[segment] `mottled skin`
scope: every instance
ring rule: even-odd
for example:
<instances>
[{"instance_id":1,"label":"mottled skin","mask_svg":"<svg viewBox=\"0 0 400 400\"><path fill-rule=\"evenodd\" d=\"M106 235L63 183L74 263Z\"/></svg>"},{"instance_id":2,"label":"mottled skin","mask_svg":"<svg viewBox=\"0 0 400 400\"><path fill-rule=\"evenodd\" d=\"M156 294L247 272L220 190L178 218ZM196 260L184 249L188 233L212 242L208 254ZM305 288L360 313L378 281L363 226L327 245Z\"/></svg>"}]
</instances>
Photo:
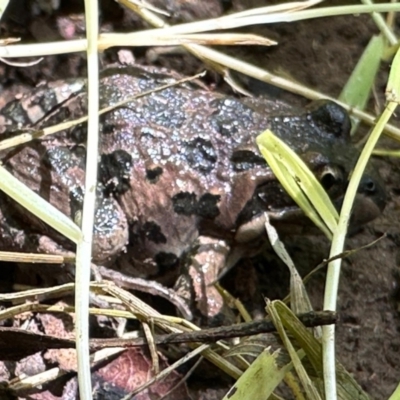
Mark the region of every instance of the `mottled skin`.
<instances>
[{"instance_id":1,"label":"mottled skin","mask_svg":"<svg viewBox=\"0 0 400 400\"><path fill-rule=\"evenodd\" d=\"M268 127L286 141L301 155L324 185L333 199L339 201L345 190L348 175L355 162L358 153L349 143L350 120L343 109L331 102L321 103L306 111L292 110L286 106L260 99L243 101L197 88L195 84L186 84L140 98L101 116L101 154L93 256L95 262L112 264L127 274L157 278L179 268L185 272L182 276L193 276L196 300L207 299L201 308L203 313L212 315L219 312L221 305L217 293L205 284L212 282L227 262L233 263L250 249L258 249L258 240L263 234L262 213L267 210L273 219L302 227L304 220L293 203L283 191L258 151L254 138ZM16 176L75 221L82 204L84 172L85 127L81 126L42 140L38 140L4 153L1 157L5 166ZM75 80L73 85L69 82L56 82L37 89L17 103L8 104L0 113L0 132L7 138L15 129L28 128L39 129L57 122L82 116L85 112L84 80ZM101 82L101 108L170 82L178 77L166 70L134 67L114 68L103 71ZM21 224L22 209L2 200L0 228L1 249L46 250L47 245L43 245L43 236L48 236L65 248L72 248L65 240L34 218L29 217L29 228ZM359 223L373 219L384 206L384 194L376 179L371 174L365 177L359 191L369 214L356 217Z\"/></svg>"}]
</instances>

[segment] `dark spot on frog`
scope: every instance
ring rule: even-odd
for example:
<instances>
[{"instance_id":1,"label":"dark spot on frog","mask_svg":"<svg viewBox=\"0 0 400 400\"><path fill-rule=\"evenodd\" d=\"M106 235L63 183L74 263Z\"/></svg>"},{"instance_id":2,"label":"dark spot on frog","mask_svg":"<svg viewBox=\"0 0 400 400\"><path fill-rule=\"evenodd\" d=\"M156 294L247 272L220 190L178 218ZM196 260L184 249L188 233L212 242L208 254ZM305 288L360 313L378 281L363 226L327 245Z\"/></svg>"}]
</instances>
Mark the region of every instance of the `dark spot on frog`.
<instances>
[{"instance_id":1,"label":"dark spot on frog","mask_svg":"<svg viewBox=\"0 0 400 400\"><path fill-rule=\"evenodd\" d=\"M209 193L205 193L207 194L202 195L199 200L197 204L196 210L196 214L200 217L207 219L213 219L217 217L220 213L219 209L217 205L221 197L218 195L213 195Z\"/></svg>"},{"instance_id":2,"label":"dark spot on frog","mask_svg":"<svg viewBox=\"0 0 400 400\"><path fill-rule=\"evenodd\" d=\"M242 129L244 129L253 123L252 118L254 111L250 108L238 100L234 99L217 99L210 102L210 106L216 109L211 116L211 123L220 134L227 137L230 137L236 134ZM240 119L236 118L240 114Z\"/></svg>"},{"instance_id":3,"label":"dark spot on frog","mask_svg":"<svg viewBox=\"0 0 400 400\"><path fill-rule=\"evenodd\" d=\"M348 138L351 128L351 122L346 110L334 103L326 100L314 101L310 109L310 117L313 123L322 131L335 135L336 138Z\"/></svg>"},{"instance_id":4,"label":"dark spot on frog","mask_svg":"<svg viewBox=\"0 0 400 400\"><path fill-rule=\"evenodd\" d=\"M196 196L194 193L184 192L179 192L179 193L173 196L172 199L174 210L177 214L181 214L186 216L190 216L194 214L196 209L197 199L196 201Z\"/></svg>"},{"instance_id":5,"label":"dark spot on frog","mask_svg":"<svg viewBox=\"0 0 400 400\"><path fill-rule=\"evenodd\" d=\"M30 106L39 105L42 110L46 110L51 111L55 108L60 108L61 104L59 102L57 97L56 92L50 92L45 96L40 96L34 99L36 100L32 102Z\"/></svg>"},{"instance_id":6,"label":"dark spot on frog","mask_svg":"<svg viewBox=\"0 0 400 400\"><path fill-rule=\"evenodd\" d=\"M87 135L87 125L85 124L81 124L72 128L70 132L70 136L73 141L80 144L86 143Z\"/></svg>"},{"instance_id":7,"label":"dark spot on frog","mask_svg":"<svg viewBox=\"0 0 400 400\"><path fill-rule=\"evenodd\" d=\"M102 132L104 135L108 135L113 133L115 131L116 125L114 122L104 122L103 119L100 119L101 124Z\"/></svg>"},{"instance_id":8,"label":"dark spot on frog","mask_svg":"<svg viewBox=\"0 0 400 400\"><path fill-rule=\"evenodd\" d=\"M144 246L143 245L146 241L151 242L155 244L167 244L167 237L163 233L160 226L156 222L152 221L147 221L142 225L137 221L131 221L129 224L129 246L136 247Z\"/></svg>"},{"instance_id":9,"label":"dark spot on frog","mask_svg":"<svg viewBox=\"0 0 400 400\"><path fill-rule=\"evenodd\" d=\"M8 120L15 122L17 126L22 126L26 124L26 122L30 120L25 110L22 105L22 103L16 102L9 102L2 110L2 114L6 115Z\"/></svg>"},{"instance_id":10,"label":"dark spot on frog","mask_svg":"<svg viewBox=\"0 0 400 400\"><path fill-rule=\"evenodd\" d=\"M172 197L172 199L174 210L177 214L181 214L187 216L196 215L202 218L209 219L214 219L221 213L217 205L220 200L220 196L207 193L201 196L198 201L194 193L184 192L180 192Z\"/></svg>"},{"instance_id":11,"label":"dark spot on frog","mask_svg":"<svg viewBox=\"0 0 400 400\"><path fill-rule=\"evenodd\" d=\"M76 145L71 148L71 151L75 156L79 161L80 159L79 167L83 169L85 168L86 164L86 150L85 146L81 145Z\"/></svg>"},{"instance_id":12,"label":"dark spot on frog","mask_svg":"<svg viewBox=\"0 0 400 400\"><path fill-rule=\"evenodd\" d=\"M111 120L111 121L107 119L107 115L103 115L100 117L101 129L100 127L102 134L109 135L111 135L125 128L128 122L123 119L113 120ZM119 110L124 109L131 109L128 107L120 107ZM85 123L85 127L87 126Z\"/></svg>"},{"instance_id":13,"label":"dark spot on frog","mask_svg":"<svg viewBox=\"0 0 400 400\"><path fill-rule=\"evenodd\" d=\"M246 204L243 209L237 217L236 224L238 227L253 219L254 217L272 209L282 210L293 207L293 201L282 188L280 184L275 181L271 181L258 186L255 190L254 194L250 200Z\"/></svg>"},{"instance_id":14,"label":"dark spot on frog","mask_svg":"<svg viewBox=\"0 0 400 400\"><path fill-rule=\"evenodd\" d=\"M57 96L55 92L51 91L44 96L43 95L33 96L28 101L24 102L12 102L8 104L2 109L2 113L7 116L7 117L21 126L26 125L26 121L29 121L31 125L40 122L41 118L44 114L38 114L34 116L32 120L28 110L32 110L35 106L41 110L46 110L46 112L52 112L56 108L60 108L60 104L58 102ZM63 117L69 117L66 113ZM60 112L64 113L65 109Z\"/></svg>"},{"instance_id":15,"label":"dark spot on frog","mask_svg":"<svg viewBox=\"0 0 400 400\"><path fill-rule=\"evenodd\" d=\"M147 169L146 170L146 177L149 181L149 182L154 184L157 183L157 182L159 178L162 174L163 173L163 169L161 167L157 166L155 166L155 167Z\"/></svg>"},{"instance_id":16,"label":"dark spot on frog","mask_svg":"<svg viewBox=\"0 0 400 400\"><path fill-rule=\"evenodd\" d=\"M190 166L194 169L200 171L204 173L208 173L212 171L214 167L217 160L217 153L214 148L211 142L203 138L199 137L189 142L184 143L182 147L183 155Z\"/></svg>"},{"instance_id":17,"label":"dark spot on frog","mask_svg":"<svg viewBox=\"0 0 400 400\"><path fill-rule=\"evenodd\" d=\"M107 192L112 193L122 194L130 189L130 173L132 166L132 156L124 150L115 150L114 152L101 155L101 159L99 167L99 178L104 185Z\"/></svg>"},{"instance_id":18,"label":"dark spot on frog","mask_svg":"<svg viewBox=\"0 0 400 400\"><path fill-rule=\"evenodd\" d=\"M258 166L265 166L266 164L265 159L253 151L247 150L238 150L234 151L231 157L231 161L233 164L233 169L238 172L243 171L249 170Z\"/></svg>"},{"instance_id":19,"label":"dark spot on frog","mask_svg":"<svg viewBox=\"0 0 400 400\"><path fill-rule=\"evenodd\" d=\"M163 234L159 225L152 221L148 221L150 222L147 222L143 225L141 230L142 232L148 240L153 242L157 244L163 243L164 245L167 241L167 240L164 234Z\"/></svg>"},{"instance_id":20,"label":"dark spot on frog","mask_svg":"<svg viewBox=\"0 0 400 400\"><path fill-rule=\"evenodd\" d=\"M166 272L170 269L175 267L180 259L175 255L176 254L164 252L160 252L155 255L154 259L160 271L160 273Z\"/></svg>"}]
</instances>

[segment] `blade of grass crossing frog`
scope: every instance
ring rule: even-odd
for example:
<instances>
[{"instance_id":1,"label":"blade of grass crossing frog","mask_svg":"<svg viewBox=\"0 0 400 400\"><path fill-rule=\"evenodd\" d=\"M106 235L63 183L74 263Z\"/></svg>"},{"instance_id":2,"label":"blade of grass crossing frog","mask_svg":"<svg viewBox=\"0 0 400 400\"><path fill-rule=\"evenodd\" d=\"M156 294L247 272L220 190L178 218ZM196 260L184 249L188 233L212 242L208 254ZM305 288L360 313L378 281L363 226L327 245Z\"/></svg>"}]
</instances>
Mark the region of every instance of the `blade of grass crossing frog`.
<instances>
[{"instance_id":1,"label":"blade of grass crossing frog","mask_svg":"<svg viewBox=\"0 0 400 400\"><path fill-rule=\"evenodd\" d=\"M360 110L364 110L367 102L379 68L384 48L384 40L382 36L373 36L364 51L352 73L344 87L339 97L339 100L351 106ZM351 135L355 132L359 124L360 120L351 115L352 125Z\"/></svg>"},{"instance_id":2,"label":"blade of grass crossing frog","mask_svg":"<svg viewBox=\"0 0 400 400\"><path fill-rule=\"evenodd\" d=\"M289 170L313 205L324 221L333 232L337 227L338 214L329 197L318 181L308 167L294 151L276 136L272 134L270 138L272 145L277 149L276 153L281 157L283 162L290 168Z\"/></svg>"},{"instance_id":3,"label":"blade of grass crossing frog","mask_svg":"<svg viewBox=\"0 0 400 400\"><path fill-rule=\"evenodd\" d=\"M299 184L303 191L310 201L332 234L337 228L337 224L339 217L338 213L331 201L328 195L316 178L314 174L310 171L306 164L293 152L294 158L290 158L290 165L293 169L293 173L299 178Z\"/></svg>"},{"instance_id":4,"label":"blade of grass crossing frog","mask_svg":"<svg viewBox=\"0 0 400 400\"><path fill-rule=\"evenodd\" d=\"M279 369L276 360L280 351L276 351L271 355L269 347L263 351L237 381L222 400L243 400L268 399L273 393L277 386L281 383L285 376L285 374L293 368L291 362Z\"/></svg>"},{"instance_id":5,"label":"blade of grass crossing frog","mask_svg":"<svg viewBox=\"0 0 400 400\"><path fill-rule=\"evenodd\" d=\"M273 152L268 151L262 146L258 142L261 152L277 178L281 183L289 195L299 206L307 216L309 218L324 232L327 237L331 238L331 233L323 221L315 211L311 204L299 186L298 182L288 170L285 164L280 161L280 158L275 156Z\"/></svg>"},{"instance_id":6,"label":"blade of grass crossing frog","mask_svg":"<svg viewBox=\"0 0 400 400\"><path fill-rule=\"evenodd\" d=\"M272 302L267 302L267 311L276 328L285 348L289 354L290 357L293 363L294 368L299 378L304 390L306 394L306 398L310 400L322 400L320 394L316 388L304 366L301 360L305 354L303 350L296 351L284 328L283 322L281 319L280 310L276 308L276 301Z\"/></svg>"},{"instance_id":7,"label":"blade of grass crossing frog","mask_svg":"<svg viewBox=\"0 0 400 400\"><path fill-rule=\"evenodd\" d=\"M281 301L277 300L272 302L272 304L279 316L282 324L285 328L294 338L298 344L305 353L312 366L312 370L307 371L309 375L315 382L322 393L323 387L321 378L322 376L322 347L321 342L312 335L309 329L305 327L291 310ZM361 388L352 376L345 369L338 361L336 364L338 398L342 400L352 400L356 398L360 400L369 400L368 396Z\"/></svg>"},{"instance_id":8,"label":"blade of grass crossing frog","mask_svg":"<svg viewBox=\"0 0 400 400\"><path fill-rule=\"evenodd\" d=\"M295 266L282 241L280 241L276 229L268 222L270 222L267 214L265 224L268 237L272 247L281 260L286 264L290 272L290 300L291 308L294 313L298 314L311 311L313 310L311 303L306 290L302 279Z\"/></svg>"},{"instance_id":9,"label":"blade of grass crossing frog","mask_svg":"<svg viewBox=\"0 0 400 400\"><path fill-rule=\"evenodd\" d=\"M0 166L0 189L25 208L59 232L75 243L78 243L81 237L81 232L78 226L69 218L22 183L8 172L4 167Z\"/></svg>"},{"instance_id":10,"label":"blade of grass crossing frog","mask_svg":"<svg viewBox=\"0 0 400 400\"><path fill-rule=\"evenodd\" d=\"M288 193L310 219L330 238L337 227L338 214L329 197L315 177L305 164L290 147L274 135L271 131L267 130L258 136L256 140L262 154L278 179Z\"/></svg>"}]
</instances>

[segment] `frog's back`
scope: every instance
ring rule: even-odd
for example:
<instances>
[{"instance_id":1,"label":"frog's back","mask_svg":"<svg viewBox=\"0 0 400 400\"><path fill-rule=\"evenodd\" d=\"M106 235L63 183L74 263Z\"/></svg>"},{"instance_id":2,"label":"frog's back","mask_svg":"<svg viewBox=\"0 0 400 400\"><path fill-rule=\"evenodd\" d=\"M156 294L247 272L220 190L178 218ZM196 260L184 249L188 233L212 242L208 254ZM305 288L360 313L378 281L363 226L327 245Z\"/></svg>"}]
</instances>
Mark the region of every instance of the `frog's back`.
<instances>
[{"instance_id":1,"label":"frog's back","mask_svg":"<svg viewBox=\"0 0 400 400\"><path fill-rule=\"evenodd\" d=\"M238 215L253 195L259 174L259 178L272 175L255 148L253 139L267 124L267 117L258 113L238 100L203 90L193 90L193 86L186 85L173 87L144 96L105 115L102 119L103 128L102 137L103 161L101 179L106 187L110 184L114 188L130 224L130 239L136 249L147 249L146 257L160 253L180 255L203 231L224 237L232 236ZM109 105L177 80L166 74L128 67L129 68L107 70L102 81L102 95L104 104Z\"/></svg>"}]
</instances>

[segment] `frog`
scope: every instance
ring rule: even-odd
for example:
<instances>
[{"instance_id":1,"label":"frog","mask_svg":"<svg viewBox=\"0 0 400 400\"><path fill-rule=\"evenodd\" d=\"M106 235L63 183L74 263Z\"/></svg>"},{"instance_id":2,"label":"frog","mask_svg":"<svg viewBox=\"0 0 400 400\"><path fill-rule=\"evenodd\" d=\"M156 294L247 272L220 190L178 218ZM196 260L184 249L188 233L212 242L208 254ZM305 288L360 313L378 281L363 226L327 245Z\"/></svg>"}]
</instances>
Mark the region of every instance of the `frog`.
<instances>
[{"instance_id":1,"label":"frog","mask_svg":"<svg viewBox=\"0 0 400 400\"><path fill-rule=\"evenodd\" d=\"M350 140L351 121L346 111L333 101L318 101L305 108L296 108L284 103L260 98L239 98L213 91L196 82L188 82L156 90L183 77L178 73L164 68L133 65L114 65L103 70L100 76L100 108L120 105L100 116L99 169L94 227L93 262L125 275L157 281L171 287L201 315L211 319L219 315L224 306L221 296L213 285L221 272L242 258L257 253L265 240L265 213L280 232L306 232L312 225L282 187L260 152L255 141L257 135L268 128L295 150L312 171L339 209L359 152ZM0 157L5 169L77 223L83 200L87 133L85 123L46 137L39 137L26 144L2 151ZM12 137L22 130L38 131L55 123L84 116L87 110L86 78L44 83L25 96L9 103L0 112L0 139ZM43 252L75 249L69 241L2 195L0 205L0 249ZM360 226L376 218L384 208L386 200L383 186L375 169L366 171L360 184L352 218L354 224ZM136 96L154 89L153 93L132 99Z\"/></svg>"}]
</instances>

